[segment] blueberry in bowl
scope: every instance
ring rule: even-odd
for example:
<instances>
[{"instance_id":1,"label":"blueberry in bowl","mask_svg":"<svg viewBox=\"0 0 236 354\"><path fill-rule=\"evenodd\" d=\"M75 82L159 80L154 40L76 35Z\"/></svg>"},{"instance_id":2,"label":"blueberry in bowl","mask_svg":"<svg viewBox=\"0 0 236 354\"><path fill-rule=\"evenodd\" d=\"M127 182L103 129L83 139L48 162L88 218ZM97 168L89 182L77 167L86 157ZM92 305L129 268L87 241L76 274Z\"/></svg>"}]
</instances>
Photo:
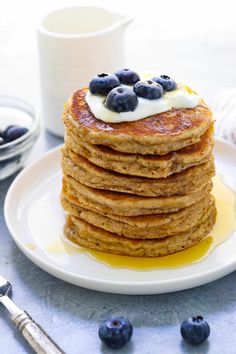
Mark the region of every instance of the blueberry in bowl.
<instances>
[{"instance_id":1,"label":"blueberry in bowl","mask_svg":"<svg viewBox=\"0 0 236 354\"><path fill-rule=\"evenodd\" d=\"M139 76L136 72L126 68L122 69L121 69L115 72L115 74L118 78L121 84L128 85L133 85L137 82L140 81L140 77Z\"/></svg>"},{"instance_id":2,"label":"blueberry in bowl","mask_svg":"<svg viewBox=\"0 0 236 354\"><path fill-rule=\"evenodd\" d=\"M25 134L29 131L29 129L21 126L15 125L10 125L12 126L8 126L2 134L3 138L4 138L6 143L8 143L15 140L19 138Z\"/></svg>"},{"instance_id":3,"label":"blueberry in bowl","mask_svg":"<svg viewBox=\"0 0 236 354\"><path fill-rule=\"evenodd\" d=\"M5 144L6 143L3 137L0 135L0 146Z\"/></svg>"},{"instance_id":4,"label":"blueberry in bowl","mask_svg":"<svg viewBox=\"0 0 236 354\"><path fill-rule=\"evenodd\" d=\"M177 84L176 83L173 79L166 75L160 75L160 76L152 78L152 81L154 81L162 86L164 91L172 91L176 89L177 88Z\"/></svg>"},{"instance_id":5,"label":"blueberry in bowl","mask_svg":"<svg viewBox=\"0 0 236 354\"><path fill-rule=\"evenodd\" d=\"M23 167L28 157L32 147L36 141L39 135L39 120L35 113L34 108L28 103L18 98L6 96L0 96L0 181L8 177Z\"/></svg>"},{"instance_id":6,"label":"blueberry in bowl","mask_svg":"<svg viewBox=\"0 0 236 354\"><path fill-rule=\"evenodd\" d=\"M145 98L150 100L157 99L161 97L163 93L163 89L161 85L151 80L146 80L148 81L139 81L134 85L133 89L137 96Z\"/></svg>"}]
</instances>

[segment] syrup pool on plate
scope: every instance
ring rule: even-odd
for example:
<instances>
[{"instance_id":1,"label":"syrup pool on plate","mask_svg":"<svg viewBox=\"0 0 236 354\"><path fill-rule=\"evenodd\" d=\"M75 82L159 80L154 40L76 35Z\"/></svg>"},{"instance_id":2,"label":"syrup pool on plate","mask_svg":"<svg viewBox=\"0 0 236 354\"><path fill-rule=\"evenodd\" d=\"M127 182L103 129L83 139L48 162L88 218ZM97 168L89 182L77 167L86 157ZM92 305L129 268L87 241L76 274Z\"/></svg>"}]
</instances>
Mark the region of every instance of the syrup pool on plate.
<instances>
[{"instance_id":1,"label":"syrup pool on plate","mask_svg":"<svg viewBox=\"0 0 236 354\"><path fill-rule=\"evenodd\" d=\"M167 256L153 258L139 257L121 256L93 250L84 249L69 242L64 239L58 240L47 246L46 251L49 253L55 254L66 253L72 256L77 253L85 253L94 260L101 262L111 267L118 268L126 268L136 270L145 270L169 268L175 268L192 264L200 261L211 253L219 245L228 239L236 228L236 212L235 208L236 204L236 195L223 181L219 176L213 178L214 184L212 193L214 196L216 201L217 215L216 222L213 229L210 234L197 244L183 251Z\"/></svg>"}]
</instances>

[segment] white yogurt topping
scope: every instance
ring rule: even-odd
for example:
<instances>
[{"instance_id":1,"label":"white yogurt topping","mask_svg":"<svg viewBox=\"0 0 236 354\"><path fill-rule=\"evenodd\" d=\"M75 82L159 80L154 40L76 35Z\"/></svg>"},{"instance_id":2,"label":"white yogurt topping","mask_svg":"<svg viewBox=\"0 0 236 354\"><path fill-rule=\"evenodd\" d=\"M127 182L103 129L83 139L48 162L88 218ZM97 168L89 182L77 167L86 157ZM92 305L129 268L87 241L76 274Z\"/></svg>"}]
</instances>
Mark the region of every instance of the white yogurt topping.
<instances>
[{"instance_id":1,"label":"white yogurt topping","mask_svg":"<svg viewBox=\"0 0 236 354\"><path fill-rule=\"evenodd\" d=\"M92 94L91 94L89 90L86 96L86 101L90 109L95 117L105 122L114 123L136 121L147 117L155 114L159 114L170 110L173 108L193 108L197 106L200 101L200 97L196 94L187 86L183 84L178 84L177 89L169 92L165 92L161 98L152 100L147 99L138 97L138 105L134 111L118 113L112 111L105 107L104 103L106 97ZM131 89L133 88L131 86L120 85Z\"/></svg>"}]
</instances>

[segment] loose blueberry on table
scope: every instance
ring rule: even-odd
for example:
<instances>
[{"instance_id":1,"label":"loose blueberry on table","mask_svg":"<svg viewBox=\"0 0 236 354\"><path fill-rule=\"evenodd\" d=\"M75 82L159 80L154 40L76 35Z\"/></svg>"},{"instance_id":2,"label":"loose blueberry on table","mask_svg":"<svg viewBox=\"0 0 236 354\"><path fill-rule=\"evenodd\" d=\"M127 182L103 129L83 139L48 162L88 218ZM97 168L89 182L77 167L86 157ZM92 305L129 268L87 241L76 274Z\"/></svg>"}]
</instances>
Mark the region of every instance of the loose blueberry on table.
<instances>
[{"instance_id":1,"label":"loose blueberry on table","mask_svg":"<svg viewBox=\"0 0 236 354\"><path fill-rule=\"evenodd\" d=\"M125 112L134 111L138 104L138 100L137 96L134 92L134 91L125 87L117 87L110 91L105 101L105 107L106 107L111 110L118 113Z\"/></svg>"},{"instance_id":2,"label":"loose blueberry on table","mask_svg":"<svg viewBox=\"0 0 236 354\"><path fill-rule=\"evenodd\" d=\"M206 322L202 316L195 316L197 317L192 317L183 321L181 325L180 331L182 336L185 341L193 345L197 345L202 343L209 337L210 333L210 327L208 323Z\"/></svg>"},{"instance_id":3,"label":"loose blueberry on table","mask_svg":"<svg viewBox=\"0 0 236 354\"><path fill-rule=\"evenodd\" d=\"M89 85L89 89L92 94L103 95L107 95L111 90L120 85L120 82L117 76L113 74L102 73L100 74L99 74L93 78Z\"/></svg>"},{"instance_id":4,"label":"loose blueberry on table","mask_svg":"<svg viewBox=\"0 0 236 354\"><path fill-rule=\"evenodd\" d=\"M171 91L176 89L177 88L177 84L176 83L173 79L166 75L159 75L161 76L152 78L152 81L154 81L162 86L164 91Z\"/></svg>"},{"instance_id":5,"label":"loose blueberry on table","mask_svg":"<svg viewBox=\"0 0 236 354\"><path fill-rule=\"evenodd\" d=\"M115 74L118 78L122 84L127 85L133 85L137 82L141 80L140 79L139 75L135 72L129 69L123 68L125 69L121 69L115 72Z\"/></svg>"},{"instance_id":6,"label":"loose blueberry on table","mask_svg":"<svg viewBox=\"0 0 236 354\"><path fill-rule=\"evenodd\" d=\"M162 86L155 82L151 80L146 80L148 81L139 81L134 85L133 89L136 94L141 97L152 100L155 99L157 99L161 97L163 93L163 89Z\"/></svg>"},{"instance_id":7,"label":"loose blueberry on table","mask_svg":"<svg viewBox=\"0 0 236 354\"><path fill-rule=\"evenodd\" d=\"M133 328L131 322L126 318L122 316L111 316L105 320L100 323L99 329L98 333L101 340L103 342L110 348L115 348L117 349L122 347L128 342L129 342L132 336L133 332Z\"/></svg>"}]
</instances>

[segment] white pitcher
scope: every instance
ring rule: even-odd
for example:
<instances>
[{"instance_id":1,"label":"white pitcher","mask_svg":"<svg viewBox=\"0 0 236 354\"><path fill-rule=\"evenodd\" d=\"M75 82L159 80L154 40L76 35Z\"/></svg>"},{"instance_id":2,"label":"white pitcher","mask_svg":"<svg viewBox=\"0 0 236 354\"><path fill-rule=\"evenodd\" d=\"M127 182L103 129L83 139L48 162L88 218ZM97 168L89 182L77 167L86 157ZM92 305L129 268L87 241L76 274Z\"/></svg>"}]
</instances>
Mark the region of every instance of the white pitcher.
<instances>
[{"instance_id":1,"label":"white pitcher","mask_svg":"<svg viewBox=\"0 0 236 354\"><path fill-rule=\"evenodd\" d=\"M42 112L46 129L52 133L59 136L63 136L64 132L61 117L63 106L66 100L74 91L87 85L93 76L102 72L112 72L124 66L124 52L123 39L125 27L133 20L122 15L116 14L102 8L94 7L80 7L72 7L60 9L51 12L44 17L37 31L38 36L39 56L40 74L41 78Z\"/></svg>"}]
</instances>

